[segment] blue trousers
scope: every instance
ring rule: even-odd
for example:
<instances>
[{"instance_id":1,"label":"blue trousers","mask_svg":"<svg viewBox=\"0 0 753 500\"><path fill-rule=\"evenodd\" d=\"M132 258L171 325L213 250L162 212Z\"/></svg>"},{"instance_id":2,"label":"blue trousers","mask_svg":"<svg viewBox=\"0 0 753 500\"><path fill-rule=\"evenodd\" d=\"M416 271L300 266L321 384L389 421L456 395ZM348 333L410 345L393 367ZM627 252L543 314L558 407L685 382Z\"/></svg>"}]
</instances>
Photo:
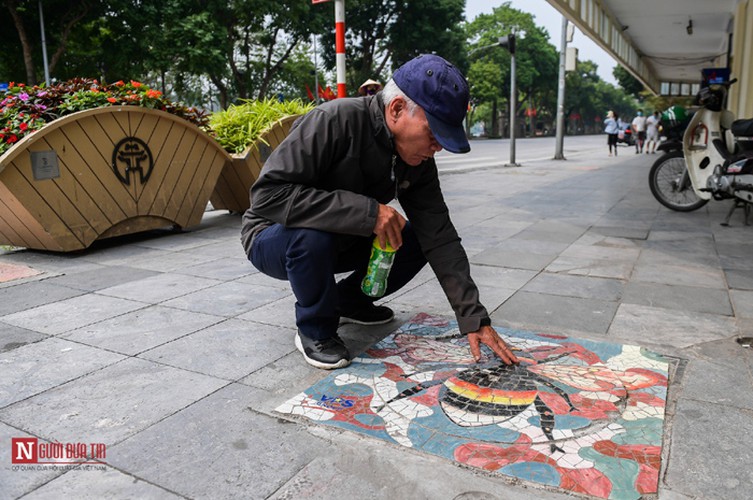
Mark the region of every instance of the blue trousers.
<instances>
[{"instance_id":1,"label":"blue trousers","mask_svg":"<svg viewBox=\"0 0 753 500\"><path fill-rule=\"evenodd\" d=\"M371 305L376 299L366 296L360 289L360 283L365 275L371 251L372 238L344 235L306 228L288 228L275 223L255 236L248 258L259 271L274 278L289 281L296 300L295 309L297 325L303 335L320 340L333 336L337 330L341 312L349 312ZM403 244L396 254L385 295L393 293L409 282L427 262L409 222L402 231ZM336 284L335 274L353 272Z\"/></svg>"}]
</instances>

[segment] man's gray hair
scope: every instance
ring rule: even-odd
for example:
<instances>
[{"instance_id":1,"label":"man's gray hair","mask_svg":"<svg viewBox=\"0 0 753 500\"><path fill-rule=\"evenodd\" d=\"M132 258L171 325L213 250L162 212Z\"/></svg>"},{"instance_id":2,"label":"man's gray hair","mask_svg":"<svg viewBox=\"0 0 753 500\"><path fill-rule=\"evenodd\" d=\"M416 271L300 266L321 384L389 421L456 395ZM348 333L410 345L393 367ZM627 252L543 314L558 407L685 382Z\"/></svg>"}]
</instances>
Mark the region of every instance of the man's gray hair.
<instances>
[{"instance_id":1,"label":"man's gray hair","mask_svg":"<svg viewBox=\"0 0 753 500\"><path fill-rule=\"evenodd\" d=\"M405 94L396 84L393 79L390 79L382 89L382 97L386 108L396 97L401 97L406 101L408 110L411 116L413 115L418 105Z\"/></svg>"}]
</instances>

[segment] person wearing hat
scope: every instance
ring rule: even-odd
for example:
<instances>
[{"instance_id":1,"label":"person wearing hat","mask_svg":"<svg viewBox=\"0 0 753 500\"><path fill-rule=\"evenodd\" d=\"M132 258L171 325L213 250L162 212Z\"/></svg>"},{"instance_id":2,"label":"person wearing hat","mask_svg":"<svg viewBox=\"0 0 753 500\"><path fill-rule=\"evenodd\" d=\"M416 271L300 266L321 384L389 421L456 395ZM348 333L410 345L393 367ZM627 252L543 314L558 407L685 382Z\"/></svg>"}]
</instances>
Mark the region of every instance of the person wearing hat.
<instances>
[{"instance_id":1,"label":"person wearing hat","mask_svg":"<svg viewBox=\"0 0 753 500\"><path fill-rule=\"evenodd\" d=\"M617 145L619 130L618 117L616 113L611 110L608 111L606 119L604 121L604 130L608 137L609 156L612 156L612 151L614 148L614 155L617 156Z\"/></svg>"},{"instance_id":2,"label":"person wearing hat","mask_svg":"<svg viewBox=\"0 0 753 500\"><path fill-rule=\"evenodd\" d=\"M460 70L437 55L420 55L398 68L380 93L360 99L339 99L324 103L296 121L284 141L270 154L250 192L251 207L243 215L241 237L248 258L258 270L275 278L289 281L296 300L295 307L297 330L295 345L310 365L324 369L342 368L350 363L350 352L336 331L340 323L383 324L393 320L394 312L362 293L359 287L367 267L374 238L384 248L387 242L397 250L385 295L390 295L408 283L429 262L456 315L460 332L467 336L473 358L480 360L480 344L485 344L508 365L518 360L492 326L488 312L479 300L479 292L470 275L470 265L441 193L434 155L444 148L453 153L467 153L470 149L463 125L469 98L468 85ZM387 204L397 198L408 219ZM349 273L347 277L336 283L334 274Z\"/></svg>"},{"instance_id":3,"label":"person wearing hat","mask_svg":"<svg viewBox=\"0 0 753 500\"><path fill-rule=\"evenodd\" d=\"M358 91L359 95L363 96L370 95L374 95L382 89L382 85L378 82L372 79L368 79L359 87Z\"/></svg>"}]
</instances>

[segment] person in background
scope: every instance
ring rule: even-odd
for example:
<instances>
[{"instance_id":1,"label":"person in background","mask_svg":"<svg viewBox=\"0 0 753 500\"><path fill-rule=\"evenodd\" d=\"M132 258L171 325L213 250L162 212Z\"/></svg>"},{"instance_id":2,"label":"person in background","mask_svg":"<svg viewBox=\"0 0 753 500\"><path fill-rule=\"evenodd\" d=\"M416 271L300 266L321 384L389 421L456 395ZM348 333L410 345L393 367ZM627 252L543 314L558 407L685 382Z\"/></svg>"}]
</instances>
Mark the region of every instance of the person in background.
<instances>
[{"instance_id":1,"label":"person in background","mask_svg":"<svg viewBox=\"0 0 753 500\"><path fill-rule=\"evenodd\" d=\"M636 148L636 154L643 152L645 140L646 140L646 117L643 116L643 111L639 109L637 112L637 116L633 119L631 125L635 140Z\"/></svg>"},{"instance_id":2,"label":"person in background","mask_svg":"<svg viewBox=\"0 0 753 500\"><path fill-rule=\"evenodd\" d=\"M349 350L337 333L339 323L383 324L393 320L394 312L362 293L360 284L366 272L374 238L383 249L387 242L397 250L386 289L386 297L403 287L429 262L454 312L460 335L466 336L473 359L480 361L482 343L508 365L519 361L491 324L490 314L480 301L478 288L470 276L470 264L443 197L434 154L444 149L454 153L467 153L470 149L463 124L469 101L468 81L457 68L439 56L425 54L412 59L397 69L382 91L370 97L328 101L297 120L282 143L270 154L250 192L251 205L242 218L241 239L248 259L261 272L275 278L289 281L294 295L297 331L294 342L308 364L323 369L338 369L351 363ZM388 204L397 198L408 219ZM337 283L334 275L351 272Z\"/></svg>"},{"instance_id":3,"label":"person in background","mask_svg":"<svg viewBox=\"0 0 753 500\"><path fill-rule=\"evenodd\" d=\"M617 143L619 131L618 115L610 109L604 122L604 132L608 135L607 142L609 150L609 156L612 156L612 152L614 148L614 155L617 156L617 150L618 148Z\"/></svg>"},{"instance_id":4,"label":"person in background","mask_svg":"<svg viewBox=\"0 0 753 500\"><path fill-rule=\"evenodd\" d=\"M359 88L357 93L361 96L374 95L382 89L382 85L377 81L371 79L367 79Z\"/></svg>"},{"instance_id":5,"label":"person in background","mask_svg":"<svg viewBox=\"0 0 753 500\"><path fill-rule=\"evenodd\" d=\"M646 136L645 153L647 154L651 153L654 154L659 143L659 136L660 114L658 110L650 116L646 118Z\"/></svg>"}]
</instances>

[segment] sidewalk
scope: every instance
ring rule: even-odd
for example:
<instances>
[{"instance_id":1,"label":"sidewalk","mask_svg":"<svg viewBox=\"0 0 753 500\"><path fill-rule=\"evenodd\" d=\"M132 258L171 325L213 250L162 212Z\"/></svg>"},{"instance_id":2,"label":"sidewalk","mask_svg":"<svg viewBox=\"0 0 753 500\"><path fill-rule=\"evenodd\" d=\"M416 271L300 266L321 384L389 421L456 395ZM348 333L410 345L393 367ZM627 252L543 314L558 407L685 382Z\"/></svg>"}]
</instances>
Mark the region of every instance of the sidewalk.
<instances>
[{"instance_id":1,"label":"sidewalk","mask_svg":"<svg viewBox=\"0 0 753 500\"><path fill-rule=\"evenodd\" d=\"M200 227L190 232L154 234L101 243L76 255L30 251L0 252L6 282L0 283L0 498L190 498L565 499L573 496L459 467L447 461L348 433L286 420L272 410L328 374L307 366L294 346L293 300L287 283L261 276L246 260L239 239L240 216L208 211ZM676 359L676 371L670 380L659 498L749 498L753 487L753 445L748 431L753 423L753 352L736 343L737 336L753 336L753 226L744 227L742 211L732 216L731 227L720 226L730 202L713 202L693 213L672 213L653 199L647 184L648 170L658 155L636 155L622 147L620 157L607 157L604 137L597 136L592 150L565 152L568 162L537 161L515 168L478 169L440 176L446 199L471 261L482 300L498 325L643 346ZM387 304L396 310L396 321L380 327L347 326L341 330L352 351L359 353L420 311L452 316L452 311L428 268ZM33 437L49 442L83 443L108 465L90 470L15 470L11 463L11 439Z\"/></svg>"}]
</instances>

